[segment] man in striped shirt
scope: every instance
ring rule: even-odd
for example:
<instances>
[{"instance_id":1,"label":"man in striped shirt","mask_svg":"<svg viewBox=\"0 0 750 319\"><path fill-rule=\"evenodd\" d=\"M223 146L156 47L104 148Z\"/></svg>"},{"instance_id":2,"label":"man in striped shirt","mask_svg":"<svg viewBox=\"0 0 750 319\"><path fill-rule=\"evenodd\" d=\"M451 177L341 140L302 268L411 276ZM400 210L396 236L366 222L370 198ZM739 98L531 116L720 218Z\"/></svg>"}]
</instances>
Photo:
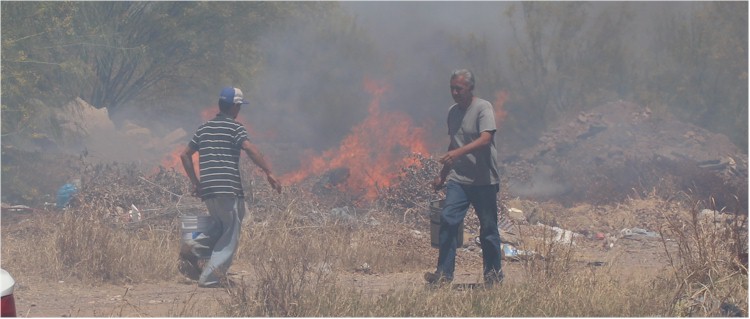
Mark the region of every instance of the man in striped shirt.
<instances>
[{"instance_id":1,"label":"man in striped shirt","mask_svg":"<svg viewBox=\"0 0 750 319\"><path fill-rule=\"evenodd\" d=\"M250 158L266 175L267 180L275 191L281 193L281 186L272 173L264 157L248 139L247 132L243 125L235 121L241 106L250 103L243 98L241 90L231 87L227 87L222 90L219 100L219 112L215 117L200 126L181 155L182 164L194 188L193 195L199 196L206 205L209 213L214 219L217 240L213 244L209 260L204 266L198 281L199 287L220 287L225 283L226 273L237 249L241 223L245 215L244 198L239 167L240 155L243 150ZM195 152L199 152L199 172L200 178L196 175L192 156Z\"/></svg>"}]
</instances>

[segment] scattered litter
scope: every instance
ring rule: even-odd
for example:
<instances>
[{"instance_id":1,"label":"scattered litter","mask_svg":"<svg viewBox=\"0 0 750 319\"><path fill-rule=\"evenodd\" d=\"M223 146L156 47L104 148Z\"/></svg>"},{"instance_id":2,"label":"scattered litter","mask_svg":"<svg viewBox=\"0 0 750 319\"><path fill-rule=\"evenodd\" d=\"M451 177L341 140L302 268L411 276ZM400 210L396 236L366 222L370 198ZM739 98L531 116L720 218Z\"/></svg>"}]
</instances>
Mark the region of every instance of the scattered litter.
<instances>
[{"instance_id":1,"label":"scattered litter","mask_svg":"<svg viewBox=\"0 0 750 319\"><path fill-rule=\"evenodd\" d=\"M732 169L736 168L736 161L732 157L726 156L718 159L709 160L700 162L697 163L698 167L713 170L721 170L727 168L732 168Z\"/></svg>"},{"instance_id":2,"label":"scattered litter","mask_svg":"<svg viewBox=\"0 0 750 319\"><path fill-rule=\"evenodd\" d=\"M659 238L660 236L658 233L650 231L640 228L625 228L620 231L622 237L625 238L631 238L641 236L652 238Z\"/></svg>"},{"instance_id":3,"label":"scattered litter","mask_svg":"<svg viewBox=\"0 0 750 319\"><path fill-rule=\"evenodd\" d=\"M25 205L10 205L5 203L1 203L2 211L19 212L30 212L34 210L30 207Z\"/></svg>"},{"instance_id":4,"label":"scattered litter","mask_svg":"<svg viewBox=\"0 0 750 319\"><path fill-rule=\"evenodd\" d=\"M602 247L604 250L608 250L614 247L615 242L618 240L618 237L612 235L608 233L605 236L605 238Z\"/></svg>"},{"instance_id":5,"label":"scattered litter","mask_svg":"<svg viewBox=\"0 0 750 319\"><path fill-rule=\"evenodd\" d=\"M372 272L371 267L367 262L366 262L362 264L362 265L355 269L355 271L360 272L367 274L369 274Z\"/></svg>"},{"instance_id":6,"label":"scattered litter","mask_svg":"<svg viewBox=\"0 0 750 319\"><path fill-rule=\"evenodd\" d=\"M518 255L518 250L513 246L506 244L501 244L503 255L506 259L517 259Z\"/></svg>"},{"instance_id":7,"label":"scattered litter","mask_svg":"<svg viewBox=\"0 0 750 319\"><path fill-rule=\"evenodd\" d=\"M543 225L547 228L553 230L556 234L553 241L558 242L565 244L575 244L573 240L575 238L585 237L583 235L576 233L572 231L563 229L555 226L551 227L546 225Z\"/></svg>"},{"instance_id":8,"label":"scattered litter","mask_svg":"<svg viewBox=\"0 0 750 319\"><path fill-rule=\"evenodd\" d=\"M537 252L531 251L520 250L513 246L509 244L504 244L504 242L501 246L502 251L501 255L501 259L506 260L515 261L528 260L541 257Z\"/></svg>"},{"instance_id":9,"label":"scattered litter","mask_svg":"<svg viewBox=\"0 0 750 319\"><path fill-rule=\"evenodd\" d=\"M413 238L414 237L416 239L422 239L424 237L423 233L417 230L412 230L410 231Z\"/></svg>"},{"instance_id":10,"label":"scattered litter","mask_svg":"<svg viewBox=\"0 0 750 319\"><path fill-rule=\"evenodd\" d=\"M80 180L75 180L61 186L58 190L56 196L56 208L60 209L64 209L69 205L70 201L78 192L78 185L80 185Z\"/></svg>"},{"instance_id":11,"label":"scattered litter","mask_svg":"<svg viewBox=\"0 0 750 319\"><path fill-rule=\"evenodd\" d=\"M142 217L140 210L133 204L131 204L131 209L128 214L129 214L130 220L134 222L140 222Z\"/></svg>"}]
</instances>

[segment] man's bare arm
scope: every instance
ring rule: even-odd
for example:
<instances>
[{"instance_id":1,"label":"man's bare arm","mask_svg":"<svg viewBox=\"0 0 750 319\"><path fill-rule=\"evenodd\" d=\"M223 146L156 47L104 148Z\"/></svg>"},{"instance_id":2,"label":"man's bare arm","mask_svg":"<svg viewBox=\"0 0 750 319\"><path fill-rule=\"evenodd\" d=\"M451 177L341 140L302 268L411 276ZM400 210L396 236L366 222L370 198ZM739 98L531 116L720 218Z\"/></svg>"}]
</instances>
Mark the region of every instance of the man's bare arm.
<instances>
[{"instance_id":1,"label":"man's bare arm","mask_svg":"<svg viewBox=\"0 0 750 319\"><path fill-rule=\"evenodd\" d=\"M487 147L492 141L492 137L495 132L483 131L478 138L470 143L465 145L462 147L450 150L439 159L439 162L443 164L451 164L458 158L483 147Z\"/></svg>"},{"instance_id":2,"label":"man's bare arm","mask_svg":"<svg viewBox=\"0 0 750 319\"><path fill-rule=\"evenodd\" d=\"M193 195L196 196L199 194L199 180L197 174L196 176L193 160L193 154L197 152L188 146L187 145L181 154L180 153L180 158L184 169L190 180L193 186Z\"/></svg>"},{"instance_id":3,"label":"man's bare arm","mask_svg":"<svg viewBox=\"0 0 750 319\"><path fill-rule=\"evenodd\" d=\"M273 175L271 171L270 167L264 157L257 148L256 146L251 143L247 140L244 140L241 146L248 156L266 175L268 181L272 188L281 194L281 186L277 179Z\"/></svg>"}]
</instances>

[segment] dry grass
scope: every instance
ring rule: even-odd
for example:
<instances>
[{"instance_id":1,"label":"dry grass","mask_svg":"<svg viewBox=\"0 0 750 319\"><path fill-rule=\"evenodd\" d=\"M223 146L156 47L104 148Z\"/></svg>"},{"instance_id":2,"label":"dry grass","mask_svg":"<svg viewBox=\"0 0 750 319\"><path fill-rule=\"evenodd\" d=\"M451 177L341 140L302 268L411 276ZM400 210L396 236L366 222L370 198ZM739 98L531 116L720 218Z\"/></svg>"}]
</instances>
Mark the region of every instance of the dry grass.
<instances>
[{"instance_id":1,"label":"dry grass","mask_svg":"<svg viewBox=\"0 0 750 319\"><path fill-rule=\"evenodd\" d=\"M545 259L533 259L523 263L523 277L489 290L473 289L427 288L418 283L372 295L342 284L338 277L357 272L388 274L402 272L420 272L431 267L434 256L426 258L407 245L414 238L406 237L413 225L405 226L401 211L372 211L358 206L345 215L332 214L334 207L324 205L299 188L290 187L281 195L273 195L262 182L253 191L260 195L247 216L236 261L252 268L245 284L226 290L226 297L197 307L188 302L173 305L172 316L283 317L560 317L638 317L687 315L710 316L726 315L726 305L733 305L747 314L747 269L734 262L738 252L747 252L746 216L739 216L728 224L704 223L698 214L700 206L696 205L685 218L672 217L662 231L665 241L665 251L671 258L671 271L664 274L624 274L617 267L587 267L573 263L573 246L554 244L552 232L546 232L532 249L542 254ZM156 219L134 227L107 219L111 207L123 200L108 191L99 191L94 205L84 203L63 213L53 212L38 214L26 223L2 232L3 267L23 276L37 276L57 281L73 277L89 283L137 283L156 280L172 280L176 277L177 231L173 221ZM666 238L674 239L678 250L668 249ZM113 315L123 314L123 309L113 309ZM35 248L33 254L28 253L29 246ZM126 199L139 193L129 192Z\"/></svg>"},{"instance_id":2,"label":"dry grass","mask_svg":"<svg viewBox=\"0 0 750 319\"><path fill-rule=\"evenodd\" d=\"M245 253L255 256L253 262L259 270L257 276L258 286L244 286L228 291L232 298L228 305L217 309L228 309L220 313L227 316L380 317L470 317L478 316L549 317L567 316L598 317L622 316L631 317L679 315L680 300L673 298L675 291L685 291L674 275L656 274L624 276L610 268L573 267L571 260L571 246L554 244L552 240L542 240L539 249L546 258L530 260L524 264L525 279L520 283L507 284L491 290L476 289L460 290L446 288L428 289L420 285L410 286L373 297L356 290L338 285L335 279L337 273L352 271L351 267L369 256L385 255L394 249L377 245L369 245L366 254L342 244L356 242L356 238L366 233L366 229L333 224L306 228L292 225L295 208L290 207L272 227L270 222L266 230L256 229L248 240L258 244L254 250L248 247ZM720 285L713 285L714 289L703 284L698 292L707 295L723 295L723 303L731 303L741 309L747 309L747 303L741 300L747 295L746 276L735 271L728 277L717 278ZM702 258L714 262L713 271L726 273L728 264L720 262L717 255L684 257L684 262ZM690 313L710 316L727 315L720 311L720 303L703 313ZM693 244L683 238L678 240L685 250ZM708 233L699 233L700 237L713 236ZM424 263L412 263L413 267L418 268ZM728 248L719 246L716 251Z\"/></svg>"},{"instance_id":3,"label":"dry grass","mask_svg":"<svg viewBox=\"0 0 750 319\"><path fill-rule=\"evenodd\" d=\"M570 250L565 246L539 246L546 258L527 262L524 266L524 280L488 290L479 289L459 290L446 288L428 289L422 286L413 286L374 296L337 284L337 274L354 272L365 261L378 273L422 270L432 260L411 260L411 253L387 244L373 244L372 229L361 225L331 222L314 225L300 225L296 222L301 203L293 203L274 218L244 229L241 250L238 256L253 266L251 283L227 290L228 298L201 307L175 306L173 316L202 316L209 314L232 317L262 316L283 317L472 317L476 316L551 317L565 316L598 317L620 316L629 317L686 315L719 316L722 303L735 305L741 309L747 309L747 276L740 271L732 269L730 246L719 245L727 233L685 224L668 231L684 231L676 236L680 247L678 256L673 256L674 273L670 276L656 276L625 280L610 268L573 267L570 262ZM59 221L39 224L38 229L55 230L39 237L30 227L23 238L13 234L3 234L3 254L15 269L26 268L57 279L73 276L89 282L137 282L173 277L177 273L174 267L175 236L156 229L124 230L84 217L72 211L55 217ZM30 246L32 242L50 244L38 254L23 254L7 247Z\"/></svg>"},{"instance_id":4,"label":"dry grass","mask_svg":"<svg viewBox=\"0 0 750 319\"><path fill-rule=\"evenodd\" d=\"M331 273L308 265L330 262L336 264L320 252L316 253L304 252L294 248L275 252L272 259L264 260L268 254L258 259L260 271L258 275L259 284L254 290L243 287L229 291L233 297L231 305L224 305L222 315L233 316L373 317L449 317L532 316L536 317L579 316L651 316L668 313L670 297L662 293L669 287L657 287L653 281L620 281L609 272L590 269L571 270L564 263L565 258L553 258L545 261L556 265L541 267L542 262L528 264L528 274L524 282L519 284L506 284L491 290L477 289L457 290L446 287L432 289L416 285L375 297L369 296L350 288L338 286L333 278L338 271ZM300 244L294 241L285 241L285 244ZM309 237L310 241L323 238ZM372 251L384 248L371 247ZM309 250L316 249L313 243Z\"/></svg>"},{"instance_id":5,"label":"dry grass","mask_svg":"<svg viewBox=\"0 0 750 319\"><path fill-rule=\"evenodd\" d=\"M36 225L10 234L3 233L3 267L53 280L66 280L70 278L76 278L89 283L111 282L116 283L130 283L173 278L176 273L176 240L173 233L157 229L126 230L83 215L78 211L70 211L56 215L48 215L38 219L30 220Z\"/></svg>"},{"instance_id":6,"label":"dry grass","mask_svg":"<svg viewBox=\"0 0 750 319\"><path fill-rule=\"evenodd\" d=\"M733 214L722 214L715 210L715 205L710 205L712 213L706 215L699 202L690 212L688 219L671 219L663 231L664 238L674 238L678 246L677 253L668 254L674 272L672 293L673 299L672 315L681 316L726 316L735 312L730 305L736 305L747 314L748 305L747 294L747 254L748 248L747 215Z\"/></svg>"},{"instance_id":7,"label":"dry grass","mask_svg":"<svg viewBox=\"0 0 750 319\"><path fill-rule=\"evenodd\" d=\"M173 277L176 269L174 251L178 250L173 233L166 231L153 229L149 230L142 229L131 231L115 227L99 220L77 215L77 212L68 212L63 215L59 226L59 230L55 235L56 259L61 266L64 274L86 280L120 282L140 282L146 280L154 280Z\"/></svg>"}]
</instances>

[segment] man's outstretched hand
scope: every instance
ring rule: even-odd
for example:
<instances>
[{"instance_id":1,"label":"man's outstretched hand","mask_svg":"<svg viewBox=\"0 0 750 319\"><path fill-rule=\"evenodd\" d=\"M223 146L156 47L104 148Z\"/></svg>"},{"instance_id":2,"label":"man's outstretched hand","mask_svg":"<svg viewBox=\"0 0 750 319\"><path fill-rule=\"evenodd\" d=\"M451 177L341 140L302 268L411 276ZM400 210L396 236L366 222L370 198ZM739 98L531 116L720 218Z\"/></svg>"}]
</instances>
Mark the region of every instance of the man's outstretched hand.
<instances>
[{"instance_id":1,"label":"man's outstretched hand","mask_svg":"<svg viewBox=\"0 0 750 319\"><path fill-rule=\"evenodd\" d=\"M436 192L443 188L445 185L445 179L443 179L439 176L435 178L432 183L431 182L433 188Z\"/></svg>"},{"instance_id":2,"label":"man's outstretched hand","mask_svg":"<svg viewBox=\"0 0 750 319\"><path fill-rule=\"evenodd\" d=\"M282 189L280 182L271 174L267 174L267 180L273 189L277 191L279 193L281 193Z\"/></svg>"}]
</instances>

